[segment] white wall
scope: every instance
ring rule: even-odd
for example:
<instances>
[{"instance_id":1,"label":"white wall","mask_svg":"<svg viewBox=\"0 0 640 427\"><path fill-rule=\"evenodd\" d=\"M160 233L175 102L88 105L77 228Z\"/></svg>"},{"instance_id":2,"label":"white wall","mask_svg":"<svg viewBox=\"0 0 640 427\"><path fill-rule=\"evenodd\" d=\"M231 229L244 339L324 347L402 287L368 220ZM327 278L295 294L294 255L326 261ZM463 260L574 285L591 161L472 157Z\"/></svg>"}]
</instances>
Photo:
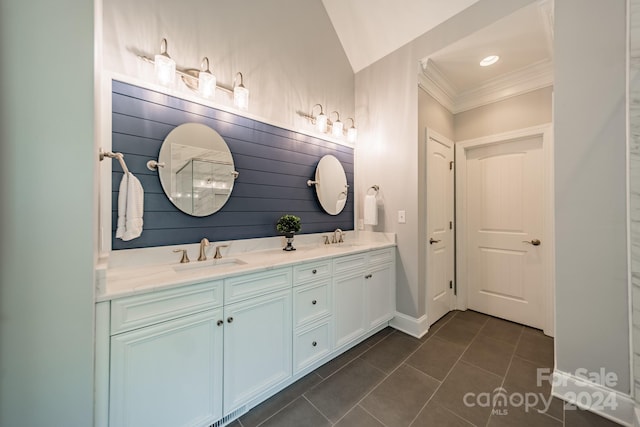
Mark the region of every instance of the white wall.
<instances>
[{"instance_id":1,"label":"white wall","mask_svg":"<svg viewBox=\"0 0 640 427\"><path fill-rule=\"evenodd\" d=\"M104 0L104 69L153 82L152 72L153 66L138 59L135 52L151 57L159 51L161 38L168 38L168 53L175 59L179 68L199 68L203 56L209 58L212 71L221 83L231 87L236 71L243 72L245 85L250 91L250 113L278 124L302 130L312 130L314 126L296 114L297 109L308 112L314 104L321 103L328 114L337 109L343 120L354 115L354 74L321 1L277 0L261 1L249 0L135 0ZM232 98L224 92L217 91L216 103L232 106ZM179 80L176 90L193 94Z\"/></svg>"},{"instance_id":2,"label":"white wall","mask_svg":"<svg viewBox=\"0 0 640 427\"><path fill-rule=\"evenodd\" d=\"M634 372L635 378L634 385L636 402L640 402L640 258L640 104L632 101L629 106L630 110L629 173L630 216L631 226L630 234L631 242L631 278L633 286L633 344ZM640 0L631 0L629 21L630 25L630 31L629 92L630 99L640 99Z\"/></svg>"},{"instance_id":3,"label":"white wall","mask_svg":"<svg viewBox=\"0 0 640 427\"><path fill-rule=\"evenodd\" d=\"M626 218L626 125L625 121L626 25L626 2L622 0L564 0L555 2L555 30L554 53L555 95L554 126L555 139L556 273L556 369L573 374L580 367L596 373L601 368L617 374L619 379L616 389L625 393L630 392Z\"/></svg>"},{"instance_id":4,"label":"white wall","mask_svg":"<svg viewBox=\"0 0 640 427\"><path fill-rule=\"evenodd\" d=\"M0 142L0 196L1 202L0 241L0 426L45 426L86 427L92 425L93 385L93 285L94 196L93 174L96 157L93 142L93 2L84 0L31 0L3 0L0 9Z\"/></svg>"},{"instance_id":5,"label":"white wall","mask_svg":"<svg viewBox=\"0 0 640 427\"><path fill-rule=\"evenodd\" d=\"M455 141L461 141L530 127L543 124L552 123L552 98L553 88L550 86L490 104L455 114Z\"/></svg>"},{"instance_id":6,"label":"white wall","mask_svg":"<svg viewBox=\"0 0 640 427\"><path fill-rule=\"evenodd\" d=\"M379 184L385 205L383 217L384 231L396 233L398 241L397 284L397 311L416 318L424 314L425 279L420 276L420 264L424 262L420 246L425 244L425 238L415 231L420 230L419 191L418 85L419 60L440 49L474 32L532 2L534 0L481 0L469 8L356 74L355 98L356 118L360 125L358 146L356 153L356 193L361 194L372 184ZM406 210L406 224L397 224L397 210ZM361 209L357 209L357 216L362 217Z\"/></svg>"}]
</instances>

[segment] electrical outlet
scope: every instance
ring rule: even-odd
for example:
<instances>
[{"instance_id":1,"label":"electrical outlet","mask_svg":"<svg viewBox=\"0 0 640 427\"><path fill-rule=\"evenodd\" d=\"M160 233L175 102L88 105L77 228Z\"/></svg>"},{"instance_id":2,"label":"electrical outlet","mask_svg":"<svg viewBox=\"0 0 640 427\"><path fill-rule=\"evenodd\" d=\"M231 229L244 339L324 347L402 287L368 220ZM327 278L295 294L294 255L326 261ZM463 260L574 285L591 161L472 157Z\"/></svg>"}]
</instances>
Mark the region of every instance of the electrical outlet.
<instances>
[{"instance_id":1,"label":"electrical outlet","mask_svg":"<svg viewBox=\"0 0 640 427\"><path fill-rule=\"evenodd\" d=\"M358 219L358 230L364 230L364 223L363 219Z\"/></svg>"},{"instance_id":2,"label":"electrical outlet","mask_svg":"<svg viewBox=\"0 0 640 427\"><path fill-rule=\"evenodd\" d=\"M402 224L406 223L406 212L403 210L399 210L398 213L398 223Z\"/></svg>"}]
</instances>

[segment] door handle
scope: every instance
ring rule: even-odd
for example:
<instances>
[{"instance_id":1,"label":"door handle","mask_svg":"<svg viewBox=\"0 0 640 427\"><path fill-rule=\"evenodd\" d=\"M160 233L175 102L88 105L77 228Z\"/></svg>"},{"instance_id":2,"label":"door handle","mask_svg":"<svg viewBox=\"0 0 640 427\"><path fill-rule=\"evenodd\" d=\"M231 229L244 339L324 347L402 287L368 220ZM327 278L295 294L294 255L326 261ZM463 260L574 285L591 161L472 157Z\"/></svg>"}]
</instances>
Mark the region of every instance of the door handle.
<instances>
[{"instance_id":1,"label":"door handle","mask_svg":"<svg viewBox=\"0 0 640 427\"><path fill-rule=\"evenodd\" d=\"M539 246L541 243L542 242L538 239L533 239L530 241L521 241L524 243L530 244L534 246Z\"/></svg>"},{"instance_id":2,"label":"door handle","mask_svg":"<svg viewBox=\"0 0 640 427\"><path fill-rule=\"evenodd\" d=\"M430 237L429 244L432 244L440 242L442 240L438 240L431 238Z\"/></svg>"}]
</instances>

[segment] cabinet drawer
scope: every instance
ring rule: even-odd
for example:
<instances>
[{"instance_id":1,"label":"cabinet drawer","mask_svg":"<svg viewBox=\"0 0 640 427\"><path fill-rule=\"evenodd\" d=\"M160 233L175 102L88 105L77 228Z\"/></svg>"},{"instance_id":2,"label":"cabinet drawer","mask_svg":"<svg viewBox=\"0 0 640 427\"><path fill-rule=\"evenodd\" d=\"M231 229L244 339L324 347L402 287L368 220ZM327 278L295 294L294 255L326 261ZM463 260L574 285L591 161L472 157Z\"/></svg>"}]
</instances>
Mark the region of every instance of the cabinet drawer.
<instances>
[{"instance_id":1,"label":"cabinet drawer","mask_svg":"<svg viewBox=\"0 0 640 427\"><path fill-rule=\"evenodd\" d=\"M331 320L315 325L311 328L306 329L295 334L294 339L294 374L300 371L306 367L319 360L331 352Z\"/></svg>"},{"instance_id":2,"label":"cabinet drawer","mask_svg":"<svg viewBox=\"0 0 640 427\"><path fill-rule=\"evenodd\" d=\"M393 248L389 248L373 251L369 253L369 264L377 264L388 263L392 262L395 258L395 248L391 247Z\"/></svg>"},{"instance_id":3,"label":"cabinet drawer","mask_svg":"<svg viewBox=\"0 0 640 427\"><path fill-rule=\"evenodd\" d=\"M334 271L336 275L341 272L350 272L356 270L364 270L366 265L367 257L366 253L357 254L334 259Z\"/></svg>"},{"instance_id":4,"label":"cabinet drawer","mask_svg":"<svg viewBox=\"0 0 640 427\"><path fill-rule=\"evenodd\" d=\"M291 268L284 268L269 271L249 274L225 279L225 293L224 298L225 304L232 303L271 292L284 289L291 288L292 284L292 275Z\"/></svg>"},{"instance_id":5,"label":"cabinet drawer","mask_svg":"<svg viewBox=\"0 0 640 427\"><path fill-rule=\"evenodd\" d=\"M187 286L117 299L111 302L111 335L113 335L190 314L221 306L223 301L223 285L222 280Z\"/></svg>"},{"instance_id":6,"label":"cabinet drawer","mask_svg":"<svg viewBox=\"0 0 640 427\"><path fill-rule=\"evenodd\" d=\"M332 293L331 278L311 283L307 285L298 287L294 289L294 314L293 316L295 328L322 318L331 314L332 302Z\"/></svg>"},{"instance_id":7,"label":"cabinet drawer","mask_svg":"<svg viewBox=\"0 0 640 427\"><path fill-rule=\"evenodd\" d=\"M300 265L293 268L293 276L294 286L307 281L312 280L330 277L332 269L331 260L327 260Z\"/></svg>"}]
</instances>

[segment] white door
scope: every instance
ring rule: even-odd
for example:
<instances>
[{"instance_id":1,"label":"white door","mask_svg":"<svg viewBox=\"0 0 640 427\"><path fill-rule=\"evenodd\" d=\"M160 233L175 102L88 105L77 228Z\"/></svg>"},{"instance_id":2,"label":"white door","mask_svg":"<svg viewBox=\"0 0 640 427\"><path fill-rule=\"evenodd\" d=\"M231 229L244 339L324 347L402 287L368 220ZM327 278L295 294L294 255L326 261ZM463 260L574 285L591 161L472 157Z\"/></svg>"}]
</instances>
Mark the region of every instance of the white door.
<instances>
[{"instance_id":1,"label":"white door","mask_svg":"<svg viewBox=\"0 0 640 427\"><path fill-rule=\"evenodd\" d=\"M426 245L427 291L427 317L430 325L435 322L451 310L453 301L454 271L454 234L453 230L454 220L454 179L453 156L453 142L427 128L426 134L427 154L426 165L427 241Z\"/></svg>"},{"instance_id":2,"label":"white door","mask_svg":"<svg viewBox=\"0 0 640 427\"><path fill-rule=\"evenodd\" d=\"M495 316L538 328L545 327L545 281L543 263L545 249L550 242L543 241L544 181L543 135L539 134L466 149L466 177L465 181L466 227L468 308Z\"/></svg>"}]
</instances>

